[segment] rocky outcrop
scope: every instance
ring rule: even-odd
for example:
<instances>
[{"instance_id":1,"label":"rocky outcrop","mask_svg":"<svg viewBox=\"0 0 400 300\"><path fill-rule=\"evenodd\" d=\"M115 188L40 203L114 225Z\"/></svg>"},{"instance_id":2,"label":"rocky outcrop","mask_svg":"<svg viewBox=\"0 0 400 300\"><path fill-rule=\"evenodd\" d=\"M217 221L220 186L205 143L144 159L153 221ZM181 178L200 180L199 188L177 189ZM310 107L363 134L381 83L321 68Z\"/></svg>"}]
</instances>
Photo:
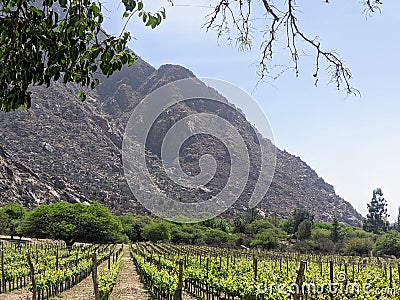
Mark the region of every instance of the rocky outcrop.
<instances>
[{"instance_id":1,"label":"rocky outcrop","mask_svg":"<svg viewBox=\"0 0 400 300\"><path fill-rule=\"evenodd\" d=\"M11 202L18 203L23 205L28 208L32 208L37 205L47 203L64 200L72 203L79 202L88 202L84 195L77 193L74 187L69 184L61 178L57 177L50 177L43 174L38 174L24 164L15 156L5 150L1 145L0 148L0 205L4 205Z\"/></svg>"}]
</instances>

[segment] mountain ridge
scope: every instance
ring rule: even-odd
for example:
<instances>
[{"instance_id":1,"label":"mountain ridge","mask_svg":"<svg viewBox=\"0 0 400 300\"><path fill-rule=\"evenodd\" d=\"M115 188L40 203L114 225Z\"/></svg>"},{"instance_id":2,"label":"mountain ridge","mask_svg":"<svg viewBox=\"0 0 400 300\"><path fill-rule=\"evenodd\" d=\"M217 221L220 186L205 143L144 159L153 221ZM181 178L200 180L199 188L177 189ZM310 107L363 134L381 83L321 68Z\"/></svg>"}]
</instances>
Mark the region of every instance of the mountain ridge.
<instances>
[{"instance_id":1,"label":"mountain ridge","mask_svg":"<svg viewBox=\"0 0 400 300\"><path fill-rule=\"evenodd\" d=\"M100 76L101 83L96 91L88 91L88 98L85 103L81 103L76 96L78 91L77 86L54 83L48 89L37 87L32 90L32 107L28 112L22 111L0 114L0 141L7 150L13 153L36 174L43 174L44 178L61 178L69 186L73 187L76 194L83 196L75 201L99 200L116 213L131 212L146 213L145 209L134 198L126 182L121 161L121 147L125 126L133 109L146 95L165 84L176 80L195 77L191 71L183 67L175 65L163 65L157 70L140 58L133 68L126 68L107 79ZM363 218L350 204L336 194L333 187L327 183L309 166L298 157L278 149L276 171L272 184L265 198L257 207L269 215L277 214L283 218L289 216L295 208L303 207L315 214L316 220L329 221L336 217L341 221L357 226ZM150 153L153 171L157 171L160 162L157 156L158 139L168 128L166 124L171 122L164 117L150 139ZM243 130L249 143L256 147L252 140L252 135L244 121L232 115L230 120ZM176 120L198 109L207 109L207 107L197 108L186 104L176 108ZM224 214L230 218L246 208L246 196ZM195 170L197 162L189 147L184 160L187 164L186 168ZM21 201L17 196L14 200L32 208L38 201L33 199ZM225 180L222 173L215 180L213 188L218 188ZM160 182L160 187L167 189L173 188ZM170 190L176 197L180 197L178 192ZM191 191L186 191L181 197L189 195ZM197 149L208 147L197 144ZM0 192L0 197L4 200L6 196ZM217 145L215 141L209 141L213 145ZM55 199L49 201L59 201Z\"/></svg>"}]
</instances>

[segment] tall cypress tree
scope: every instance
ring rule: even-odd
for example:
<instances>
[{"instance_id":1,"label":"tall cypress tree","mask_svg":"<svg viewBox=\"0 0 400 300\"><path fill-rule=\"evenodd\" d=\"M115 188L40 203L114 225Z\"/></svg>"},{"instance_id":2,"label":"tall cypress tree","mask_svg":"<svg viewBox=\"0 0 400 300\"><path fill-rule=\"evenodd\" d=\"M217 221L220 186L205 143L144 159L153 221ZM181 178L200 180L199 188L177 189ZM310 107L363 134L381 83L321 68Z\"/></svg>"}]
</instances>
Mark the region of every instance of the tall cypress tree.
<instances>
[{"instance_id":1,"label":"tall cypress tree","mask_svg":"<svg viewBox=\"0 0 400 300\"><path fill-rule=\"evenodd\" d=\"M368 209L369 213L368 212L367 216L365 220L364 218L363 229L370 232L378 233L381 231L387 231L389 227L389 223L387 219L388 219L389 215L387 213L387 202L385 198L384 199L382 189L378 188L373 191L373 196L370 204L367 204Z\"/></svg>"},{"instance_id":2,"label":"tall cypress tree","mask_svg":"<svg viewBox=\"0 0 400 300\"><path fill-rule=\"evenodd\" d=\"M396 227L394 229L400 232L400 205L398 208L398 214L397 221L394 226Z\"/></svg>"},{"instance_id":3,"label":"tall cypress tree","mask_svg":"<svg viewBox=\"0 0 400 300\"><path fill-rule=\"evenodd\" d=\"M340 240L339 229L339 225L338 221L336 217L334 217L332 225L331 238L334 243L336 243Z\"/></svg>"}]
</instances>

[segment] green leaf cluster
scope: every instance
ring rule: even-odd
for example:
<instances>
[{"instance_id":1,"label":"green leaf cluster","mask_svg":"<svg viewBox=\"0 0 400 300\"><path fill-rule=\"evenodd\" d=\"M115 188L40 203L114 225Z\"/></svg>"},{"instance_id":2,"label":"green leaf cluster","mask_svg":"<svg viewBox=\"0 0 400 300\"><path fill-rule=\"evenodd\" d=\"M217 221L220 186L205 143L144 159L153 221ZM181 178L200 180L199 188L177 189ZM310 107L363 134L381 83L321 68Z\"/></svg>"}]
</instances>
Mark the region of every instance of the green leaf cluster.
<instances>
[{"instance_id":1,"label":"green leaf cluster","mask_svg":"<svg viewBox=\"0 0 400 300\"><path fill-rule=\"evenodd\" d=\"M137 59L136 55L127 48L127 44L131 37L129 32L122 32L119 37L108 35L102 30L103 16L100 2L88 0L44 0L40 5L32 0L0 0L0 110L7 111L23 108L29 109L31 105L30 86L44 85L49 86L51 82L60 80L64 83L73 82L85 87L95 88L99 83L95 73L100 72L108 77L125 65L132 66ZM137 13L146 25L155 28L166 17L164 9L154 13L144 11L142 2L132 0L124 1L127 15L131 15ZM83 102L86 98L85 91L81 90L78 96Z\"/></svg>"}]
</instances>

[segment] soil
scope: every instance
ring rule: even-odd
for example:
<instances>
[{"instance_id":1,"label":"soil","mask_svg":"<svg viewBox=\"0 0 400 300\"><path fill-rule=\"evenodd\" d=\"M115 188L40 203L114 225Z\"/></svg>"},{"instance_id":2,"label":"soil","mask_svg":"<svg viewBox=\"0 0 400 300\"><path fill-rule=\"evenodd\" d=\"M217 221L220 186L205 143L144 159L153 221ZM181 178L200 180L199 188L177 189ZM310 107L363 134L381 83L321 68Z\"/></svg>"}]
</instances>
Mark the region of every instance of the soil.
<instances>
[{"instance_id":1,"label":"soil","mask_svg":"<svg viewBox=\"0 0 400 300\"><path fill-rule=\"evenodd\" d=\"M115 300L129 299L132 300L148 300L152 299L150 295L143 285L140 281L139 276L136 271L134 264L131 260L129 251L128 246L125 246L120 272L115 286L110 296L110 299Z\"/></svg>"}]
</instances>

